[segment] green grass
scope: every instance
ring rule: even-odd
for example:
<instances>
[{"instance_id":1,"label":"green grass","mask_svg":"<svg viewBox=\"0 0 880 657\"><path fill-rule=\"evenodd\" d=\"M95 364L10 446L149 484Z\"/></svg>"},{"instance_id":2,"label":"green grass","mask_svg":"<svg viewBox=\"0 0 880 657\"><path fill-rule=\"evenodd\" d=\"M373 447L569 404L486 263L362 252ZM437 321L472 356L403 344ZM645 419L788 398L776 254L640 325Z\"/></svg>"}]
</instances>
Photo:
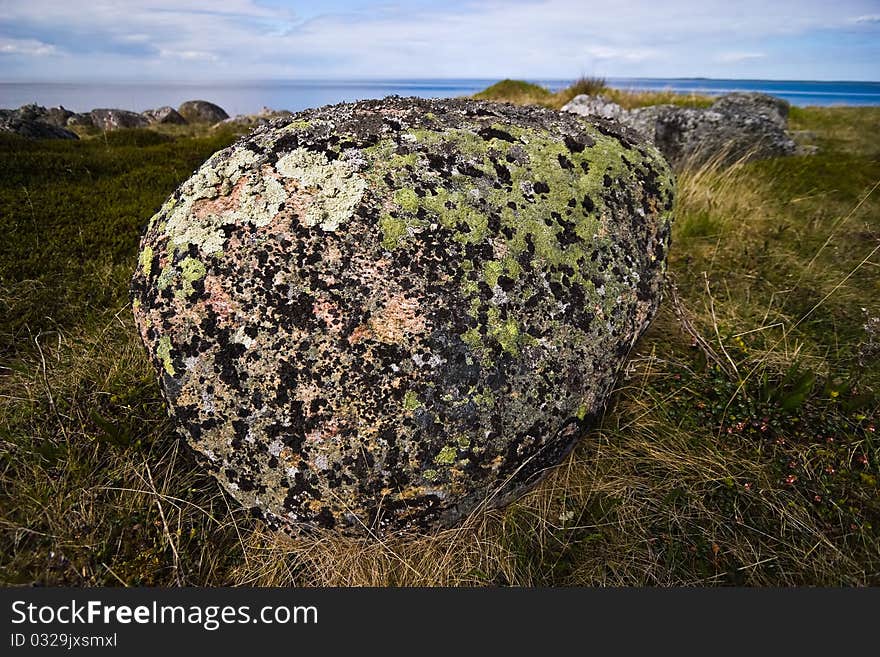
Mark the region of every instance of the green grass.
<instances>
[{"instance_id":1,"label":"green grass","mask_svg":"<svg viewBox=\"0 0 880 657\"><path fill-rule=\"evenodd\" d=\"M791 123L821 149L815 154L720 168L711 164L679 174L669 290L657 320L635 350L604 420L538 488L504 510L477 514L461 527L428 536L393 536L381 541L343 539L329 534L291 539L273 534L227 497L176 438L134 327L126 294L141 228L167 195L208 155L231 140L232 134L160 134L138 130L101 135L78 142L0 140L0 457L0 581L9 584L132 585L296 584L301 585L718 585L880 585L880 421L877 319L880 306L880 189L880 109L871 108L793 109Z\"/></svg>"},{"instance_id":2,"label":"green grass","mask_svg":"<svg viewBox=\"0 0 880 657\"><path fill-rule=\"evenodd\" d=\"M608 87L604 78L582 76L570 85L554 93L542 86L519 80L505 79L474 95L476 99L519 104L533 104L555 109L559 109L579 94L595 95L602 94L625 109L661 104L670 104L687 107L708 107L714 102L713 98L693 93L689 94L680 94L671 90L655 91L644 91L621 89Z\"/></svg>"}]
</instances>

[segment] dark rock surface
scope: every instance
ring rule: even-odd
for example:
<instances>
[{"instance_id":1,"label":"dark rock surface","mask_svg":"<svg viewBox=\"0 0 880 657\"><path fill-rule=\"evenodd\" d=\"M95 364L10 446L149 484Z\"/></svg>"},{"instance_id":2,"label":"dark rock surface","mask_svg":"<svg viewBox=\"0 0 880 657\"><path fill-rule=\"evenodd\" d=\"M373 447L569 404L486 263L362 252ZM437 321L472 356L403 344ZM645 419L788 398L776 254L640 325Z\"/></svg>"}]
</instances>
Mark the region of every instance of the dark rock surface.
<instances>
[{"instance_id":1,"label":"dark rock surface","mask_svg":"<svg viewBox=\"0 0 880 657\"><path fill-rule=\"evenodd\" d=\"M789 104L781 99L758 93L732 93L719 97L710 108L692 108L669 105L655 105L627 111L605 99L578 96L562 109L583 116L599 115L613 118L633 128L654 142L667 159L675 166L695 166L714 158L727 162L792 155L798 151L797 144L786 131Z\"/></svg>"},{"instance_id":2,"label":"dark rock surface","mask_svg":"<svg viewBox=\"0 0 880 657\"><path fill-rule=\"evenodd\" d=\"M176 110L169 106L164 106L159 108L144 111L143 115L150 123L157 124L176 124L180 125L188 123L185 118Z\"/></svg>"},{"instance_id":3,"label":"dark rock surface","mask_svg":"<svg viewBox=\"0 0 880 657\"><path fill-rule=\"evenodd\" d=\"M349 533L448 526L483 504L498 505L520 493L560 460L602 411L627 353L655 315L664 278L673 199L673 178L656 148L619 124L536 108L467 101L390 98L310 110L259 129L211 158L169 198L147 227L132 285L134 315L180 432L231 494L287 528L331 527Z\"/></svg>"},{"instance_id":4,"label":"dark rock surface","mask_svg":"<svg viewBox=\"0 0 880 657\"><path fill-rule=\"evenodd\" d=\"M181 104L177 111L188 123L216 123L229 118L229 116L222 108L215 104L202 100L191 100Z\"/></svg>"},{"instance_id":5,"label":"dark rock surface","mask_svg":"<svg viewBox=\"0 0 880 657\"><path fill-rule=\"evenodd\" d=\"M43 139L78 139L76 134L62 127L66 125L67 119L73 113L60 106L56 108L47 108L34 104L29 104L16 109L6 109L0 110L0 131L14 133L28 138Z\"/></svg>"},{"instance_id":6,"label":"dark rock surface","mask_svg":"<svg viewBox=\"0 0 880 657\"><path fill-rule=\"evenodd\" d=\"M12 116L5 117L0 114L0 132L6 132L16 134L23 137L34 139L78 139L77 135L70 131L43 121Z\"/></svg>"},{"instance_id":7,"label":"dark rock surface","mask_svg":"<svg viewBox=\"0 0 880 657\"><path fill-rule=\"evenodd\" d=\"M92 125L100 130L108 131L126 128L134 128L145 127L149 125L149 121L141 114L125 110L117 109L105 109L93 109L90 113Z\"/></svg>"},{"instance_id":8,"label":"dark rock surface","mask_svg":"<svg viewBox=\"0 0 880 657\"><path fill-rule=\"evenodd\" d=\"M82 113L75 113L68 117L66 124L69 127L95 128L95 125L91 113L87 112Z\"/></svg>"}]
</instances>

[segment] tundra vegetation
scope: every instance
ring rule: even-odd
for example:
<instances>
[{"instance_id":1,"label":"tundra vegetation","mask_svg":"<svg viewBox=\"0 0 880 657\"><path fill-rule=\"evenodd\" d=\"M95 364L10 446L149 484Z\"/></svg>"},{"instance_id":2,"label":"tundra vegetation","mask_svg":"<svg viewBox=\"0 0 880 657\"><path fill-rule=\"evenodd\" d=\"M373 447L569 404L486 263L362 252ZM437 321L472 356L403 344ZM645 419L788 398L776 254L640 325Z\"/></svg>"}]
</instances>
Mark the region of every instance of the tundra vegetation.
<instances>
[{"instance_id":1,"label":"tundra vegetation","mask_svg":"<svg viewBox=\"0 0 880 657\"><path fill-rule=\"evenodd\" d=\"M0 579L4 584L129 585L880 585L880 301L880 107L793 108L789 126L818 153L725 166L713 162L679 171L667 294L658 318L634 351L603 421L542 484L509 507L474 514L461 526L428 535L357 539L320 532L296 539L273 533L225 495L175 437L132 318L127 294L141 230L172 190L207 157L237 136L229 129L134 129L88 136L80 141L30 141L5 135L0 140L0 499ZM525 83L505 81L482 92L481 97L559 107L587 87L555 93ZM706 98L604 90L624 107L671 101L705 107Z\"/></svg>"}]
</instances>

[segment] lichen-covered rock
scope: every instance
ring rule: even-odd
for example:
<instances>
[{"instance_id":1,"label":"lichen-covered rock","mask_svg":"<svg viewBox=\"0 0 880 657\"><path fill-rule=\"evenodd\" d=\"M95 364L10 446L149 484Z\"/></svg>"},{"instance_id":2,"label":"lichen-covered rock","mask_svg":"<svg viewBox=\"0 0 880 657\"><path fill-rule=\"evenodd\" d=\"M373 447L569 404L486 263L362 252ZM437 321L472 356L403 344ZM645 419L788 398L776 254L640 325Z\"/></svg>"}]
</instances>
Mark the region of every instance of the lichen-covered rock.
<instances>
[{"instance_id":1,"label":"lichen-covered rock","mask_svg":"<svg viewBox=\"0 0 880 657\"><path fill-rule=\"evenodd\" d=\"M578 96L561 109L583 116L601 116L614 119L634 129L655 143L666 158L675 165L694 166L713 159L729 162L791 155L798 152L797 144L786 131L789 105L785 100L761 93L737 92L721 96L708 108L695 108L670 105L654 105L628 111L602 97Z\"/></svg>"},{"instance_id":2,"label":"lichen-covered rock","mask_svg":"<svg viewBox=\"0 0 880 657\"><path fill-rule=\"evenodd\" d=\"M134 316L181 432L228 490L245 505L261 508L271 521L298 527L324 526L352 532L447 526L482 504L502 504L556 464L602 410L622 362L657 310L665 268L673 195L671 174L657 150L621 126L542 109L466 101L389 98L310 110L263 128L215 155L173 194L148 224L132 286Z\"/></svg>"},{"instance_id":3,"label":"lichen-covered rock","mask_svg":"<svg viewBox=\"0 0 880 657\"><path fill-rule=\"evenodd\" d=\"M228 114L222 108L215 104L202 100L193 100L184 102L180 105L177 111L188 123L216 123L229 118Z\"/></svg>"},{"instance_id":4,"label":"lichen-covered rock","mask_svg":"<svg viewBox=\"0 0 880 657\"><path fill-rule=\"evenodd\" d=\"M98 108L94 109L90 112L91 124L100 130L107 131L128 128L136 128L145 127L149 125L147 118L138 113L126 110Z\"/></svg>"},{"instance_id":5,"label":"lichen-covered rock","mask_svg":"<svg viewBox=\"0 0 880 657\"><path fill-rule=\"evenodd\" d=\"M576 96L570 101L562 107L562 111L568 112L584 116L590 116L616 120L625 119L627 111L623 109L620 105L612 101L603 95L598 95L594 96L585 94L581 94Z\"/></svg>"},{"instance_id":6,"label":"lichen-covered rock","mask_svg":"<svg viewBox=\"0 0 880 657\"><path fill-rule=\"evenodd\" d=\"M143 112L143 116L151 123L156 124L174 124L181 125L187 123L183 116L170 106L164 106L159 108L147 110Z\"/></svg>"}]
</instances>

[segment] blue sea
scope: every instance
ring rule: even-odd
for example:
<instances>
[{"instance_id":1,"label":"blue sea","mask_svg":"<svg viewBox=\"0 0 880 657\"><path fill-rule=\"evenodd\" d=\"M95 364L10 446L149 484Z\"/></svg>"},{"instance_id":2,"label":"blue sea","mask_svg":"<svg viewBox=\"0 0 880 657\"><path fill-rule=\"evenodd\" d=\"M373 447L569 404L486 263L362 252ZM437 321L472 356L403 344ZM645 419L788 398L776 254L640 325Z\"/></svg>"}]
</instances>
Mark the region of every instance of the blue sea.
<instances>
[{"instance_id":1,"label":"blue sea","mask_svg":"<svg viewBox=\"0 0 880 657\"><path fill-rule=\"evenodd\" d=\"M295 111L327 104L393 95L428 97L450 97L470 95L494 83L496 79L409 79L405 80L321 80L237 82L38 83L16 82L0 83L0 107L10 108L33 102L47 107L61 105L73 111L87 111L94 108L118 108L140 111L165 105L176 106L188 99L205 99L222 106L230 115L254 113L265 107ZM608 78L609 86L631 90L669 90L714 95L735 91L758 91L781 97L796 105L880 105L880 82L840 82L651 78ZM568 85L570 80L531 80L555 91Z\"/></svg>"}]
</instances>

